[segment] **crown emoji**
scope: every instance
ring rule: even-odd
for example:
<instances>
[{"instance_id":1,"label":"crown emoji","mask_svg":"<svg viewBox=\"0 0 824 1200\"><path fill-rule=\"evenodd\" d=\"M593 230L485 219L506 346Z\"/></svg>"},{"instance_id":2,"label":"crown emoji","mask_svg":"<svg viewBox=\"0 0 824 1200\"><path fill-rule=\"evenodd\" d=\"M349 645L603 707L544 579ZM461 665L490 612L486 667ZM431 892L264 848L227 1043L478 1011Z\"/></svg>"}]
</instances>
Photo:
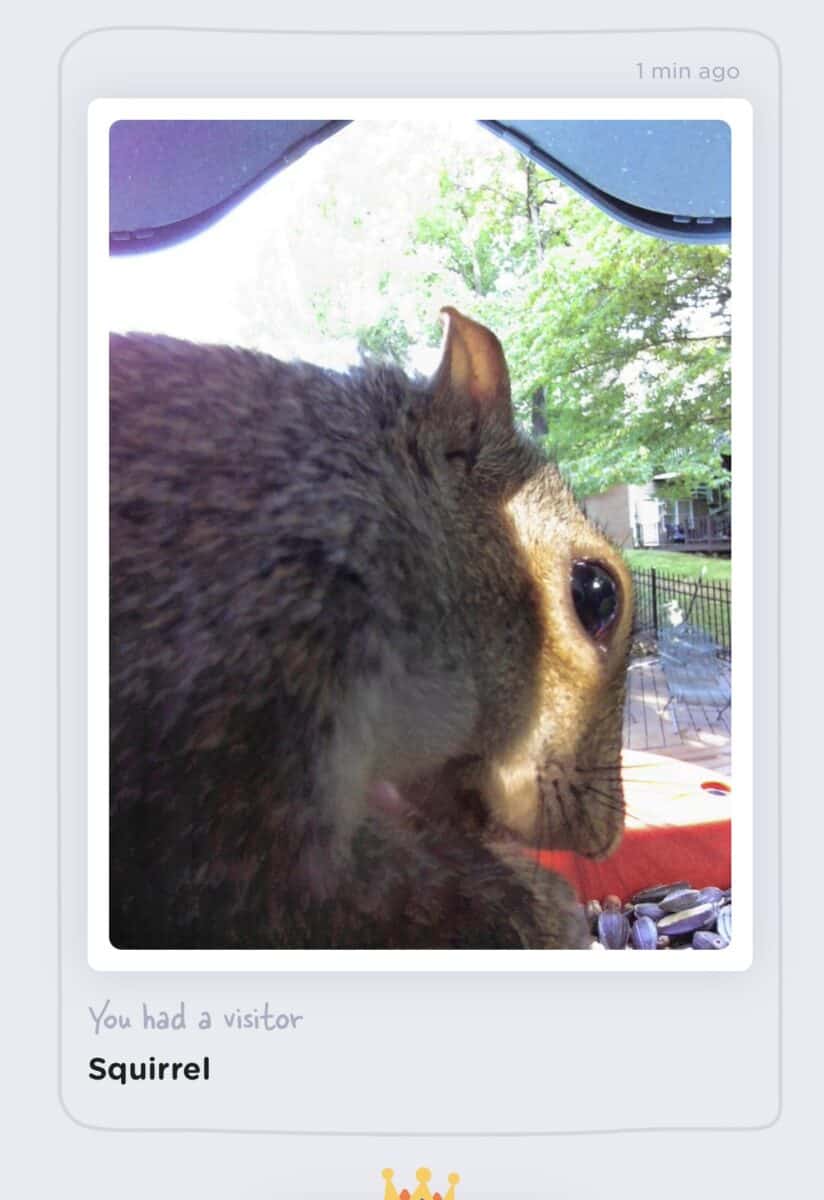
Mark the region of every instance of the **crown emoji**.
<instances>
[{"instance_id":1,"label":"crown emoji","mask_svg":"<svg viewBox=\"0 0 824 1200\"><path fill-rule=\"evenodd\" d=\"M385 1182L384 1200L442 1200L440 1193L432 1193L428 1185L432 1175L431 1170L425 1167L417 1169L416 1176L418 1185L412 1194L405 1188L399 1194L393 1182L394 1171L388 1168L381 1171ZM451 1172L448 1176L449 1187L443 1200L451 1200L455 1200L455 1189L460 1180L460 1175Z\"/></svg>"}]
</instances>

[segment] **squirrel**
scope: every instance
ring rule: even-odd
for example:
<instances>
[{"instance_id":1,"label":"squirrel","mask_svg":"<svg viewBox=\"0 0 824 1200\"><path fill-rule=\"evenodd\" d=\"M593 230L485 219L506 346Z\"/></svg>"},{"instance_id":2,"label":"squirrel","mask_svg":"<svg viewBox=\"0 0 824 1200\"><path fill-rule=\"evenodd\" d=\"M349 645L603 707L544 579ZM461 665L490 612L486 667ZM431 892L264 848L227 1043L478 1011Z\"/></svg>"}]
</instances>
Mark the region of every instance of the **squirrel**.
<instances>
[{"instance_id":1,"label":"squirrel","mask_svg":"<svg viewBox=\"0 0 824 1200\"><path fill-rule=\"evenodd\" d=\"M600 858L617 846L623 825L620 759L623 698L632 608L630 575L618 551L583 515L556 468L515 423L507 364L494 333L448 307L442 359L432 379L409 378L395 365L367 362L343 375L303 362L282 362L258 352L142 334L110 335L110 939L119 948L584 948L590 940L581 908L566 881L539 866L529 848L568 848Z\"/></svg>"}]
</instances>

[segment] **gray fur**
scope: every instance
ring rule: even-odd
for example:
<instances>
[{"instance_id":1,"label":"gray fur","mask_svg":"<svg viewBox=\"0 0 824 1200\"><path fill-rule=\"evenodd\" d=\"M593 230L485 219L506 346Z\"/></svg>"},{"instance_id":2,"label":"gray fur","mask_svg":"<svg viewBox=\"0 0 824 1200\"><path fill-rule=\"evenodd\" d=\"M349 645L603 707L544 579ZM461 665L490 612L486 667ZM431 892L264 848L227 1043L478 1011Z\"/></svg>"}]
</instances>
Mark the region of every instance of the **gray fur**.
<instances>
[{"instance_id":1,"label":"gray fur","mask_svg":"<svg viewBox=\"0 0 824 1200\"><path fill-rule=\"evenodd\" d=\"M555 472L513 428L508 401L480 417L467 398L382 366L338 374L241 350L131 334L111 339L111 937L123 947L485 947L585 945L588 937L572 894L562 881L530 864L509 837L500 769L544 727L539 755L559 761L590 729L595 759L617 755L623 665L591 683L586 713L548 720L548 709L567 684L547 678L553 597L534 568L530 537L586 526ZM368 799L379 780L390 780L410 807L400 817L377 812ZM535 810L537 841L551 815ZM540 809L541 769L533 775ZM560 730L571 719L588 727Z\"/></svg>"}]
</instances>

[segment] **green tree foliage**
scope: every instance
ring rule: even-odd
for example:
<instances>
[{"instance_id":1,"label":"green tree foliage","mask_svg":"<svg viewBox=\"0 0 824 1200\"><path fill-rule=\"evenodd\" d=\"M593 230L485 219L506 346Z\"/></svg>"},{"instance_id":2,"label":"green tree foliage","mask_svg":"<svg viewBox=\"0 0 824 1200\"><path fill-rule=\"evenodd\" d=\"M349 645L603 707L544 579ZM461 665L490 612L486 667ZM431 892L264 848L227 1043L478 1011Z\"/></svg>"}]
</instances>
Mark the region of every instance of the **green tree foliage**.
<instances>
[{"instance_id":1,"label":"green tree foliage","mask_svg":"<svg viewBox=\"0 0 824 1200\"><path fill-rule=\"evenodd\" d=\"M289 238L312 247L315 265L303 284L317 328L325 338L353 340L363 354L387 356L407 366L411 346L439 342L438 308L449 302L491 327L503 342L510 368L518 420L543 440L580 496L620 483L643 483L659 472L677 473L679 494L696 487L722 487L729 481L720 457L730 452L730 260L726 246L678 244L628 230L516 152L489 140L487 151L461 151L459 140L437 151L448 135L435 127L423 142L405 144L396 125L385 139L369 134L370 170L350 177L352 154L329 167L322 198L296 222ZM283 272L270 253L268 269L273 279Z\"/></svg>"},{"instance_id":2,"label":"green tree foliage","mask_svg":"<svg viewBox=\"0 0 824 1200\"><path fill-rule=\"evenodd\" d=\"M726 247L672 243L624 228L525 159L499 163L484 181L472 185L451 167L442 180L440 205L417 222L415 241L440 248L443 269L457 274L474 301L470 309L495 329L506 346L519 418L541 435L580 495L598 492L617 482L647 482L653 473L677 472L680 487L723 486L728 479L720 455L729 450L730 406L729 351L729 255Z\"/></svg>"}]
</instances>

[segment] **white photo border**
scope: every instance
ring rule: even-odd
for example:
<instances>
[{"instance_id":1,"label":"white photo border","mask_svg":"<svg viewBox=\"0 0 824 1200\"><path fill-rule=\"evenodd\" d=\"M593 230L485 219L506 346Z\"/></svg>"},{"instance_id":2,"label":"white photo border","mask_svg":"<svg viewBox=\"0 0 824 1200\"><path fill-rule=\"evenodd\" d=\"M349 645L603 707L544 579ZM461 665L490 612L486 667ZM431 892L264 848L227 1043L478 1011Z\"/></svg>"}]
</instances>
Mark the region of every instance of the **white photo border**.
<instances>
[{"instance_id":1,"label":"white photo border","mask_svg":"<svg viewBox=\"0 0 824 1200\"><path fill-rule=\"evenodd\" d=\"M744 971L753 964L753 723L754 719L753 320L753 110L748 100L679 99L460 98L348 99L95 99L88 108L88 218L87 607L88 681L87 738L88 960L94 970L128 972L463 972L467 971L639 973ZM732 660L732 794L743 798L732 819L732 886L736 898L734 939L727 950L692 954L600 954L563 950L120 950L109 940L109 522L108 326L105 269L109 253L109 130L119 120L426 119L435 116L481 120L721 120L731 127L732 249L735 276L732 300L732 424L735 453L732 536L735 585L732 590L732 621L737 649Z\"/></svg>"}]
</instances>

